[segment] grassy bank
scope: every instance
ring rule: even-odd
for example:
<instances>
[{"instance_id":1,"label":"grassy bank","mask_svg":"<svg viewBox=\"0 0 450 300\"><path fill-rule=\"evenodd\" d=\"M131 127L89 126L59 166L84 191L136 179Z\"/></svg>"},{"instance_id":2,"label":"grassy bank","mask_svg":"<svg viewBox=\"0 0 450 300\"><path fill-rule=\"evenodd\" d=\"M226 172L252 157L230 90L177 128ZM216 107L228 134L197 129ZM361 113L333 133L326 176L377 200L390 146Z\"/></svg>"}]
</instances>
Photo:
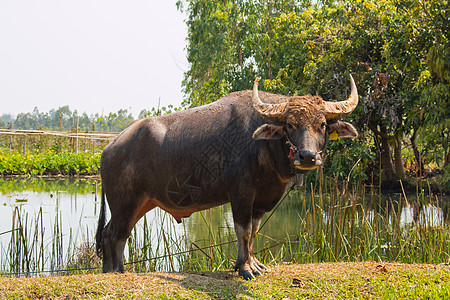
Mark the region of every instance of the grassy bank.
<instances>
[{"instance_id":1,"label":"grassy bank","mask_svg":"<svg viewBox=\"0 0 450 300\"><path fill-rule=\"evenodd\" d=\"M296 264L271 266L265 274L253 281L247 282L238 278L232 271L179 273L111 274L97 274L32 278L0 278L0 298L17 299L125 299L148 299L152 298L167 299L305 299L381 299L448 299L450 295L450 267L442 265L412 265L406 264L366 262L364 263L328 263L300 265Z\"/></svg>"}]
</instances>

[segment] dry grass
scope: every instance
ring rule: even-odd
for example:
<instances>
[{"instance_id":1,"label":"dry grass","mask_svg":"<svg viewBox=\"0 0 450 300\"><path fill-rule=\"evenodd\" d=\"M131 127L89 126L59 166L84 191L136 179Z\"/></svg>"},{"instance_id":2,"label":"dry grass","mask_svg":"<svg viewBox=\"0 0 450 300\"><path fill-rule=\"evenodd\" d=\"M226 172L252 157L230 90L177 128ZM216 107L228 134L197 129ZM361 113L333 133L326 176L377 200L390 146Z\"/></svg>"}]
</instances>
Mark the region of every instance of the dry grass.
<instances>
[{"instance_id":1,"label":"dry grass","mask_svg":"<svg viewBox=\"0 0 450 300\"><path fill-rule=\"evenodd\" d=\"M90 299L124 299L135 298L139 299L160 298L191 298L206 299L215 295L219 296L216 291L238 288L243 283L230 272L218 272L209 274L163 273L138 274L134 273L116 274L97 274L28 278L6 278L0 277L0 299L77 299L81 298Z\"/></svg>"},{"instance_id":2,"label":"dry grass","mask_svg":"<svg viewBox=\"0 0 450 300\"><path fill-rule=\"evenodd\" d=\"M32 278L0 278L0 298L17 299L147 299L153 298L164 299L264 299L346 299L350 298L363 299L391 299L395 298L412 299L450 299L450 267L446 265L426 265L365 262L363 263L348 263L290 264L271 266L263 276L249 282L239 279L232 271L187 273L109 274L96 274Z\"/></svg>"}]
</instances>

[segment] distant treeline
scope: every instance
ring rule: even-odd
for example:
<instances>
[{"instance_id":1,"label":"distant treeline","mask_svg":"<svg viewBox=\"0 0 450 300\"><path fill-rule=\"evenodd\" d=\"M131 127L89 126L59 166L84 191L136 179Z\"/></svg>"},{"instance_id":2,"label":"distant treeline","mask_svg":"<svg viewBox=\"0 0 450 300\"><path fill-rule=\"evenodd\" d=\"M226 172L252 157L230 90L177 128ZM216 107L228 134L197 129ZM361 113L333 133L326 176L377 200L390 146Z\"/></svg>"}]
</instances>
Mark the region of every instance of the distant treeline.
<instances>
[{"instance_id":1,"label":"distant treeline","mask_svg":"<svg viewBox=\"0 0 450 300\"><path fill-rule=\"evenodd\" d=\"M9 114L4 114L0 116L0 128L8 129L41 130L57 130L68 131L72 130L87 131L117 132L121 131L135 120L132 114L126 109L121 109L116 112L112 112L107 115L101 115L98 113L89 115L85 112L80 114L77 110L71 111L68 105L53 109L46 112L40 112L36 106L32 112L24 113L20 113L16 116ZM138 119L153 116L157 116L166 114L183 109L181 108L174 108L171 104L166 107L154 107L149 110L144 109L138 114Z\"/></svg>"},{"instance_id":2,"label":"distant treeline","mask_svg":"<svg viewBox=\"0 0 450 300\"><path fill-rule=\"evenodd\" d=\"M76 110L72 111L68 106L64 106L45 112L40 112L36 106L32 112L20 113L15 117L10 114L3 114L0 118L0 128L10 128L12 125L12 129L32 129L36 130L40 129L55 130L71 130L90 131L116 132L122 130L135 120L130 112L126 109L121 109L116 112L112 112L106 115L101 115L98 113L88 115L86 112L80 113ZM141 118L148 115L147 110L142 110L138 117Z\"/></svg>"}]
</instances>

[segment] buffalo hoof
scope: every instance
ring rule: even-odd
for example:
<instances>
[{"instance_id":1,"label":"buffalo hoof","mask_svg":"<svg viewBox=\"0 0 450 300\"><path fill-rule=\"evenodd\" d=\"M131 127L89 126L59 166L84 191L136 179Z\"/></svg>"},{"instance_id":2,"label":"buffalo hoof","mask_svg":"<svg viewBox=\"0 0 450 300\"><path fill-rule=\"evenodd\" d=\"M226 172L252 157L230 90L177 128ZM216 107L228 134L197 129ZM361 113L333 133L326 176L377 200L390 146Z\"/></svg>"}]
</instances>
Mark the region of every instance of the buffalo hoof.
<instances>
[{"instance_id":1,"label":"buffalo hoof","mask_svg":"<svg viewBox=\"0 0 450 300\"><path fill-rule=\"evenodd\" d=\"M255 279L257 275L258 276L262 275L262 271L267 268L255 258L252 258L239 267L239 276L245 279L246 280L250 280Z\"/></svg>"}]
</instances>

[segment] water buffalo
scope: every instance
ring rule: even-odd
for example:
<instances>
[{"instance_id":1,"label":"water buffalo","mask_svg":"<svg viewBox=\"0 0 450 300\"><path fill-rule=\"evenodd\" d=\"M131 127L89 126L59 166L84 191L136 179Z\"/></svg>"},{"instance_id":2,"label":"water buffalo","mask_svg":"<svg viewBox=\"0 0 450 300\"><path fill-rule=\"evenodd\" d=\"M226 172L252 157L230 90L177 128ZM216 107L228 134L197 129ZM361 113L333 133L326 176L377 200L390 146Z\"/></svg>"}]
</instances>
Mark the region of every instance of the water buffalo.
<instances>
[{"instance_id":1,"label":"water buffalo","mask_svg":"<svg viewBox=\"0 0 450 300\"><path fill-rule=\"evenodd\" d=\"M119 134L104 150L101 159L102 197L100 214L96 238L98 255L103 255L103 272L124 272L123 255L125 243L137 221L152 208L159 207L173 216L178 222L195 212L231 202L235 230L238 243L238 250L235 268L244 279L252 279L266 267L254 257L253 242L263 215L272 209L281 198L289 181L297 175L322 166L322 154L329 133L343 137L354 137L358 135L356 130L351 124L337 120L351 113L358 104L358 96L354 81L351 77L351 94L347 100L338 102L327 102L318 96L287 96L258 91L258 78L252 91L233 92L210 104L163 116L147 118L136 121ZM105 227L105 193L112 216Z\"/></svg>"}]
</instances>

